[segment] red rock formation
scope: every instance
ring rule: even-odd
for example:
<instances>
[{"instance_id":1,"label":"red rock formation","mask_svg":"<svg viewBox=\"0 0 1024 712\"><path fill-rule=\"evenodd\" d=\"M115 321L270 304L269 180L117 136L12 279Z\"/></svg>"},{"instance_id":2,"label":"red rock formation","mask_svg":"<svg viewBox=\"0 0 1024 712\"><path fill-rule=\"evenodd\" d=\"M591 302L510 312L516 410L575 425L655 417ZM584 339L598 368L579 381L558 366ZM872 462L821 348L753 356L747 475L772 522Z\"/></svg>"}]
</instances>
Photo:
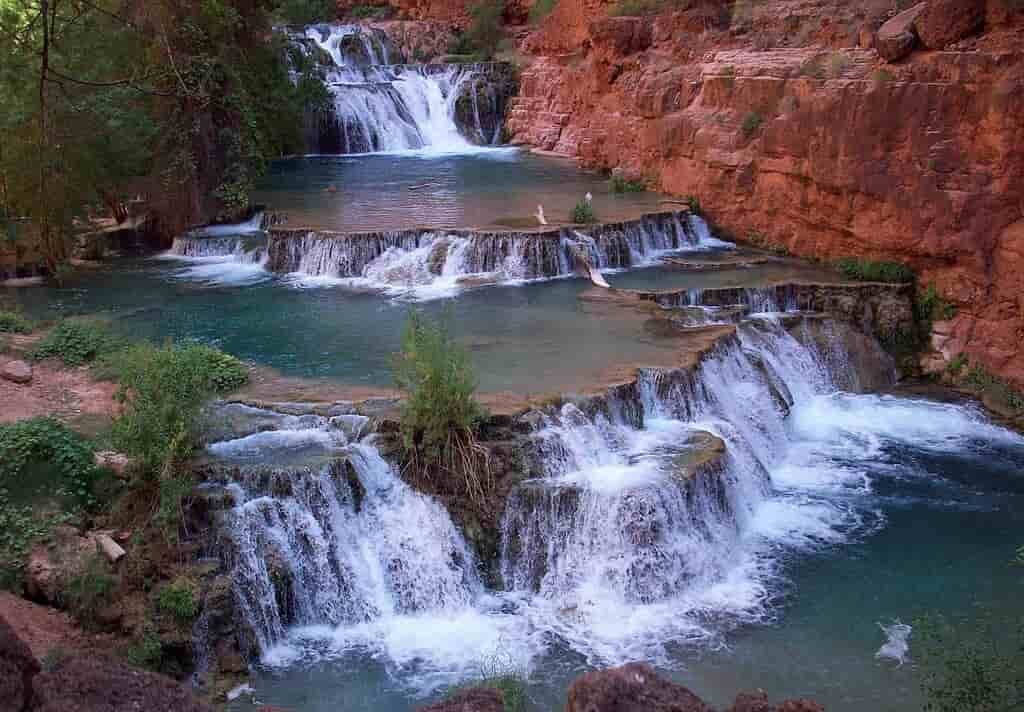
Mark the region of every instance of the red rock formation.
<instances>
[{"instance_id":1,"label":"red rock formation","mask_svg":"<svg viewBox=\"0 0 1024 712\"><path fill-rule=\"evenodd\" d=\"M1019 386L1024 385L1024 360L1017 355L1024 331L1024 10L1010 0L988 0L982 34L957 40L949 52L916 51L901 64L887 65L869 48L890 4L871 0L783 0L769 4L698 2L689 10L642 18L607 18L609 4L598 0L560 0L553 13L521 45L535 57L521 75L521 94L512 107L507 125L517 141L578 158L589 167L620 168L674 194L696 194L715 221L741 238L753 230L798 255L827 259L849 255L907 263L959 308L943 344L947 359L962 352ZM971 24L954 12L934 35L963 38Z\"/></svg>"}]
</instances>

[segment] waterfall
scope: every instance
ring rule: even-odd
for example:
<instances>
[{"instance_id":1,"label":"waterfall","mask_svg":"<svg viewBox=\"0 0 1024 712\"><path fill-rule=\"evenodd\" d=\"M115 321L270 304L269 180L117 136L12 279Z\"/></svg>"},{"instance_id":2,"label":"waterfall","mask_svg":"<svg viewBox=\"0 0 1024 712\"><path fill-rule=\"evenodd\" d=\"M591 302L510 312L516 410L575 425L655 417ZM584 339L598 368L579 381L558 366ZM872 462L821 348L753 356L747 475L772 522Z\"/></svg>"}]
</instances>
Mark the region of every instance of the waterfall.
<instances>
[{"instance_id":1,"label":"waterfall","mask_svg":"<svg viewBox=\"0 0 1024 712\"><path fill-rule=\"evenodd\" d=\"M489 65L469 64L427 65L393 63L397 54L390 46L390 41L381 30L352 25L319 25L309 26L301 36L291 36L292 45L314 60L322 79L330 92L332 105L330 114L307 118L307 141L309 153L347 154L416 151L436 153L467 152L476 146L497 143L508 87L499 89L489 76ZM481 93L487 99L488 111L481 113L478 97Z\"/></svg>"},{"instance_id":2,"label":"waterfall","mask_svg":"<svg viewBox=\"0 0 1024 712\"><path fill-rule=\"evenodd\" d=\"M707 227L700 217L672 212L644 216L638 220L597 225L584 231L568 228L557 228L534 232L505 232L413 230L355 234L283 230L271 232L269 269L274 272L298 274L306 278L349 280L353 284L421 298L448 295L461 287L565 277L576 273L581 252L591 265L602 270L631 268L655 263L669 251L719 249L728 243L699 237Z\"/></svg>"}]
</instances>

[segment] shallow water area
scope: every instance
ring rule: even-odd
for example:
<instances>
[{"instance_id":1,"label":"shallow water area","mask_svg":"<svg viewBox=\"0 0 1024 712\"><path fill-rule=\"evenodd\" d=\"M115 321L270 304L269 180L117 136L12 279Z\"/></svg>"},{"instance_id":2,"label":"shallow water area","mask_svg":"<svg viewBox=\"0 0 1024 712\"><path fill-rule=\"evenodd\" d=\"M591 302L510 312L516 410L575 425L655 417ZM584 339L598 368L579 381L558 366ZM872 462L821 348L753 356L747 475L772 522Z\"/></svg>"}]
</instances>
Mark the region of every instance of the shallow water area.
<instances>
[{"instance_id":1,"label":"shallow water area","mask_svg":"<svg viewBox=\"0 0 1024 712\"><path fill-rule=\"evenodd\" d=\"M347 231L367 231L423 227L524 229L540 227L535 215L539 204L551 225L569 223L571 209L590 192L597 220L607 222L635 218L642 214L667 209L656 192L613 194L604 175L582 170L571 160L534 154L516 147L471 147L454 154L424 150L390 154L303 157L274 161L253 198L287 216L286 227Z\"/></svg>"}]
</instances>

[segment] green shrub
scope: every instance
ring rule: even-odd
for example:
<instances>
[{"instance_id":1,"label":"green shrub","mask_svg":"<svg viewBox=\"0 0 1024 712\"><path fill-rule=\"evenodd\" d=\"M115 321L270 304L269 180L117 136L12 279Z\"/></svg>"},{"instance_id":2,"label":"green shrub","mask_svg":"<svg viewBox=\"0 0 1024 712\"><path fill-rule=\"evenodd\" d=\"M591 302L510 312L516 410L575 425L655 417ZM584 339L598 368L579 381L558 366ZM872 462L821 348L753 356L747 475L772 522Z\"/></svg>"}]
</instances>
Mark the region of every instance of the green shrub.
<instances>
[{"instance_id":1,"label":"green shrub","mask_svg":"<svg viewBox=\"0 0 1024 712\"><path fill-rule=\"evenodd\" d=\"M156 607L160 613L171 616L179 625L191 625L198 612L198 604L195 599L194 586L189 580L179 579L163 586L156 595Z\"/></svg>"},{"instance_id":2,"label":"green shrub","mask_svg":"<svg viewBox=\"0 0 1024 712\"><path fill-rule=\"evenodd\" d=\"M590 200L583 199L577 202L570 214L570 222L577 224L588 224L596 222L596 217Z\"/></svg>"},{"instance_id":3,"label":"green shrub","mask_svg":"<svg viewBox=\"0 0 1024 712\"><path fill-rule=\"evenodd\" d=\"M380 20L392 17L395 13L395 8L389 5L354 5L349 11L349 16L355 19L373 19Z\"/></svg>"},{"instance_id":4,"label":"green shrub","mask_svg":"<svg viewBox=\"0 0 1024 712\"><path fill-rule=\"evenodd\" d=\"M700 202L697 196L691 195L687 195L683 202L687 205L689 212L700 217L702 214L702 210Z\"/></svg>"},{"instance_id":5,"label":"green shrub","mask_svg":"<svg viewBox=\"0 0 1024 712\"><path fill-rule=\"evenodd\" d=\"M760 127L763 122L763 117L758 111L751 111L746 114L743 119L741 125L741 131L745 137L749 137Z\"/></svg>"},{"instance_id":6,"label":"green shrub","mask_svg":"<svg viewBox=\"0 0 1024 712\"><path fill-rule=\"evenodd\" d=\"M98 613L107 604L116 585L116 579L111 574L109 564L101 554L94 554L87 559L82 568L64 583L61 593L62 602L80 623L87 628L94 629L98 626Z\"/></svg>"},{"instance_id":7,"label":"green shrub","mask_svg":"<svg viewBox=\"0 0 1024 712\"><path fill-rule=\"evenodd\" d=\"M466 351L452 339L445 321L433 322L414 309L409 314L403 335L402 350L393 360L394 381L405 393L401 417L401 430L405 469L413 479L438 491L460 493L479 503L490 486L486 451L477 443L475 434L484 413L475 399L477 380Z\"/></svg>"},{"instance_id":8,"label":"green shrub","mask_svg":"<svg viewBox=\"0 0 1024 712\"><path fill-rule=\"evenodd\" d=\"M69 366L79 366L93 361L99 357L116 350L121 342L113 337L105 326L93 321L75 318L61 320L30 352L29 357L34 360L49 358L58 358Z\"/></svg>"},{"instance_id":9,"label":"green shrub","mask_svg":"<svg viewBox=\"0 0 1024 712\"><path fill-rule=\"evenodd\" d=\"M620 175L613 175L610 180L610 187L613 193L621 194L624 193L636 193L646 191L647 187L643 181L627 179Z\"/></svg>"},{"instance_id":10,"label":"green shrub","mask_svg":"<svg viewBox=\"0 0 1024 712\"><path fill-rule=\"evenodd\" d=\"M202 406L213 395L230 390L244 383L248 377L244 367L237 359L208 346L190 343L185 345L156 347L147 344L137 345L111 356L105 368L117 373L119 387L116 397L123 405L123 412L113 424L112 439L116 448L134 458L148 476L157 476L162 469L168 474L175 463L190 454L196 442L198 417Z\"/></svg>"},{"instance_id":11,"label":"green shrub","mask_svg":"<svg viewBox=\"0 0 1024 712\"><path fill-rule=\"evenodd\" d=\"M293 25L305 25L334 20L337 16L337 9L335 0L282 0L277 4L276 13L285 23Z\"/></svg>"},{"instance_id":12,"label":"green shrub","mask_svg":"<svg viewBox=\"0 0 1024 712\"><path fill-rule=\"evenodd\" d=\"M486 61L493 58L504 35L502 21L505 8L504 0L484 0L471 8L470 13L472 20L466 31L456 36L448 48L448 53L467 57L474 61Z\"/></svg>"},{"instance_id":13,"label":"green shrub","mask_svg":"<svg viewBox=\"0 0 1024 712\"><path fill-rule=\"evenodd\" d=\"M935 320L948 320L954 318L956 311L956 307L939 296L934 284L929 284L924 290L920 290L915 296L915 306L918 320L930 326L931 322Z\"/></svg>"},{"instance_id":14,"label":"green shrub","mask_svg":"<svg viewBox=\"0 0 1024 712\"><path fill-rule=\"evenodd\" d=\"M967 364L967 358L965 354L961 353L954 357L947 366L947 371L954 376L959 375L960 373Z\"/></svg>"},{"instance_id":15,"label":"green shrub","mask_svg":"<svg viewBox=\"0 0 1024 712\"><path fill-rule=\"evenodd\" d=\"M1016 411L1024 411L1024 394L1019 393L1005 381L989 372L982 365L975 365L970 367L962 382L969 387L1002 401Z\"/></svg>"},{"instance_id":16,"label":"green shrub","mask_svg":"<svg viewBox=\"0 0 1024 712\"><path fill-rule=\"evenodd\" d=\"M158 671L162 668L163 654L162 644L159 635L148 625L143 633L135 639L126 651L126 656L129 663L137 667Z\"/></svg>"},{"instance_id":17,"label":"green shrub","mask_svg":"<svg viewBox=\"0 0 1024 712\"><path fill-rule=\"evenodd\" d=\"M556 5L558 0L535 0L535 1L529 12L529 21L533 24L537 24L550 14Z\"/></svg>"},{"instance_id":18,"label":"green shrub","mask_svg":"<svg viewBox=\"0 0 1024 712\"><path fill-rule=\"evenodd\" d=\"M914 273L910 268L902 264L893 262L865 260L851 257L837 260L834 264L835 268L848 279L860 281L903 283L914 281Z\"/></svg>"},{"instance_id":19,"label":"green shrub","mask_svg":"<svg viewBox=\"0 0 1024 712\"><path fill-rule=\"evenodd\" d=\"M31 507L12 504L8 491L0 485L0 588L19 592L23 584L27 555L34 544L46 536L51 523L35 513Z\"/></svg>"},{"instance_id":20,"label":"green shrub","mask_svg":"<svg viewBox=\"0 0 1024 712\"><path fill-rule=\"evenodd\" d=\"M32 331L32 324L23 316L17 312L9 311L0 311L0 332L5 333L15 333L26 334Z\"/></svg>"},{"instance_id":21,"label":"green shrub","mask_svg":"<svg viewBox=\"0 0 1024 712\"><path fill-rule=\"evenodd\" d=\"M528 679L526 673L507 655L503 653L495 653L482 661L478 674L462 687L478 687L495 689L501 691L504 712L523 712L527 709L529 701L527 690Z\"/></svg>"},{"instance_id":22,"label":"green shrub","mask_svg":"<svg viewBox=\"0 0 1024 712\"><path fill-rule=\"evenodd\" d=\"M54 418L38 417L0 426L0 487L10 488L16 484L24 487L28 468L37 465L44 465L55 471L59 479L58 489L55 494L69 499L79 506L88 507L95 505L95 487L102 473L95 464L93 447L88 441Z\"/></svg>"}]
</instances>

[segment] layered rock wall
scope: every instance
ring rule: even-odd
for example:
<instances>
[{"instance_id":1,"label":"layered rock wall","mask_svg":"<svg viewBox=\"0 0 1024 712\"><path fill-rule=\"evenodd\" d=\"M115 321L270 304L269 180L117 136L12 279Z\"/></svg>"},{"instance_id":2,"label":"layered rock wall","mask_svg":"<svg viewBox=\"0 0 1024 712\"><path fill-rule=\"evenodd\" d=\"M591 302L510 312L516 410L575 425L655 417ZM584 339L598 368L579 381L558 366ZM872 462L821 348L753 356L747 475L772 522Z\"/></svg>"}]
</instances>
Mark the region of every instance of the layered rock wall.
<instances>
[{"instance_id":1,"label":"layered rock wall","mask_svg":"<svg viewBox=\"0 0 1024 712\"><path fill-rule=\"evenodd\" d=\"M578 158L587 166L621 170L674 194L695 194L718 223L741 239L748 236L779 245L798 255L827 259L848 255L907 263L957 307L946 351L964 354L1018 385L1024 385L1024 360L1017 356L1017 345L1024 336L1024 57L1024 7L1009 0L989 0L979 26L977 2L948 15L943 26L937 0L930 0L912 22L911 56L897 65L883 61L874 46L892 3L789 0L768 4L704 1L689 3L689 9L645 17L611 17L612 4L598 0L560 0L552 14L521 45L534 59L521 75L521 94L512 104L507 124L514 141ZM923 49L923 37L943 48L940 52Z\"/></svg>"}]
</instances>

